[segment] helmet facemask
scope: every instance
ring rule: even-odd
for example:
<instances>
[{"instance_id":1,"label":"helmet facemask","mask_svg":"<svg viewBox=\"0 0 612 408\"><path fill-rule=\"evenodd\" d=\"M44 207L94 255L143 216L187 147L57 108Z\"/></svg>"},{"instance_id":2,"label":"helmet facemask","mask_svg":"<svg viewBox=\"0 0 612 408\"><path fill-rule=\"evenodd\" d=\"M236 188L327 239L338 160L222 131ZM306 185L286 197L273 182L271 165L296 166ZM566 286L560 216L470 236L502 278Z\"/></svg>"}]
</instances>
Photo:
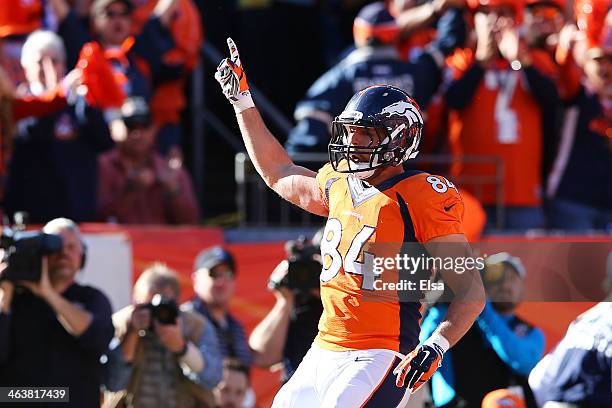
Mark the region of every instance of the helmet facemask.
<instances>
[{"instance_id":1,"label":"helmet facemask","mask_svg":"<svg viewBox=\"0 0 612 408\"><path fill-rule=\"evenodd\" d=\"M389 166L396 166L409 158L413 158L418 154L417 150L423 126L419 123L408 124L404 121L389 120L378 124L357 123L337 118L332 124L332 137L329 147L330 162L335 171L342 173L352 173L360 179L367 179L372 177L378 169Z\"/></svg>"}]
</instances>

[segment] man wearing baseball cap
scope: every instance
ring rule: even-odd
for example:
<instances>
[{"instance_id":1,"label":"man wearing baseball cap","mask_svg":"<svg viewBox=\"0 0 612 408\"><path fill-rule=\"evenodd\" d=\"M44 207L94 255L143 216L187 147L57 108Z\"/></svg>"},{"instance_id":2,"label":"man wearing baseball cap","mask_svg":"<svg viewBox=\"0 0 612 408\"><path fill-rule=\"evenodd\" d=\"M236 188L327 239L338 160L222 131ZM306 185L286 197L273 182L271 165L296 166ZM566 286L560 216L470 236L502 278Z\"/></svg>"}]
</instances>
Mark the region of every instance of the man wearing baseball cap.
<instances>
[{"instance_id":1,"label":"man wearing baseball cap","mask_svg":"<svg viewBox=\"0 0 612 408\"><path fill-rule=\"evenodd\" d=\"M531 370L543 355L545 343L543 331L522 320L515 314L515 310L522 300L526 270L520 259L506 252L501 252L487 257L482 274L488 300L483 311L474 324L462 339L445 356L445 362L432 378L432 395L435 406L455 407L464 406L480 406L486 395L494 390L505 389L511 386L518 386L525 399L527 407L535 406L533 396L527 382L527 378ZM446 313L446 304L438 303L431 308L422 325L421 338L426 338Z\"/></svg>"},{"instance_id":2,"label":"man wearing baseball cap","mask_svg":"<svg viewBox=\"0 0 612 408\"><path fill-rule=\"evenodd\" d=\"M195 259L192 277L195 296L187 305L208 318L215 326L219 339L220 350L223 357L237 358L243 365L250 366L253 360L243 325L229 312L229 307L235 288L236 265L233 255L227 250L219 245L201 251Z\"/></svg>"}]
</instances>

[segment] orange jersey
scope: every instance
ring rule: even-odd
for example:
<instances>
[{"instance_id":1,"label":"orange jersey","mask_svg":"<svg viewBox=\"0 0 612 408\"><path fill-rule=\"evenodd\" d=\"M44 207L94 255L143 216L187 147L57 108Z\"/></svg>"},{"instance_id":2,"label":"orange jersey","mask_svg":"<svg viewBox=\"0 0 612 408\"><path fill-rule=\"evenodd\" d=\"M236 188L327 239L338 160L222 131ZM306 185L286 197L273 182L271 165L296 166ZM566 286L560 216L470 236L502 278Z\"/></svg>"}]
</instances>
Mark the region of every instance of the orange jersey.
<instances>
[{"instance_id":1,"label":"orange jersey","mask_svg":"<svg viewBox=\"0 0 612 408\"><path fill-rule=\"evenodd\" d=\"M498 67L486 71L475 92L470 103L463 110L451 112L449 118L449 135L451 148L455 156L460 157L464 155L488 156L503 161L504 205L535 206L540 204L542 145L542 111L536 100L529 90L524 74L520 71L512 71L505 62L501 61ZM471 163L467 162L453 168L453 173L466 178L482 179L487 178L488 182L482 186L482 195L477 194L479 189L469 185L464 185L465 189L473 193L487 206L497 203L495 184L496 168L494 163ZM452 66L455 79L460 78L473 61L473 52L465 49L462 55L456 52Z\"/></svg>"},{"instance_id":2,"label":"orange jersey","mask_svg":"<svg viewBox=\"0 0 612 408\"><path fill-rule=\"evenodd\" d=\"M318 171L317 181L328 202L329 215L321 245L323 268L321 275L321 296L324 310L319 323L319 332L315 342L323 348L331 350L386 349L407 353L418 344L420 313L420 301L399 301L399 293L394 291L382 301L371 298L375 291L374 280L382 278L366 272L364 266L365 256L373 256L367 249L380 248L379 244L387 244L385 254L372 254L376 257L391 257L399 254L402 242L424 243L434 238L451 234L462 233L463 202L455 187L445 178L418 171L408 171L392 178L377 186L373 187L350 175L335 172L329 163Z\"/></svg>"}]
</instances>

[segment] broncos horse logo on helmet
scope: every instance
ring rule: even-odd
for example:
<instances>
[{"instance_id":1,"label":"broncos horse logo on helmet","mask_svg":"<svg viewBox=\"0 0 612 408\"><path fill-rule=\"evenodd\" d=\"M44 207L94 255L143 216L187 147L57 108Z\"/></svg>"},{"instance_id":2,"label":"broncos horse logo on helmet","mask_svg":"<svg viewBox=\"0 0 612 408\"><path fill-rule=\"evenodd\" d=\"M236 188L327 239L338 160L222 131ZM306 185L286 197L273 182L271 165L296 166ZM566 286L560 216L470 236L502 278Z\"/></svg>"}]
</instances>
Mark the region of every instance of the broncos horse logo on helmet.
<instances>
[{"instance_id":1,"label":"broncos horse logo on helmet","mask_svg":"<svg viewBox=\"0 0 612 408\"><path fill-rule=\"evenodd\" d=\"M386 85L375 85L364 89L355 94L348 103L345 109L332 123L332 137L328 148L331 165L335 171L343 173L354 173L356 177L363 179L371 178L377 170L386 166L397 166L405 161L416 157L424 123L421 111L417 103L405 92L401 89ZM354 144L351 135L358 130L366 133L369 137L369 144Z\"/></svg>"}]
</instances>

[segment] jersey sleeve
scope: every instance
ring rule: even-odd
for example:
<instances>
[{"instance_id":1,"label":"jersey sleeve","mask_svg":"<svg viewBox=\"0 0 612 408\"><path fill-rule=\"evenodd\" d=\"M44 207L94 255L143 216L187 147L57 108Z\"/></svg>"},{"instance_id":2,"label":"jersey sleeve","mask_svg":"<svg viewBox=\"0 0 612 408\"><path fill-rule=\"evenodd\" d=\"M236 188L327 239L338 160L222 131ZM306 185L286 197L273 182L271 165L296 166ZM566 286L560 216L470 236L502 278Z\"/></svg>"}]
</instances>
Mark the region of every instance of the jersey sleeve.
<instances>
[{"instance_id":1,"label":"jersey sleeve","mask_svg":"<svg viewBox=\"0 0 612 408\"><path fill-rule=\"evenodd\" d=\"M443 236L453 234L464 234L463 222L464 204L461 196L454 185L441 176L424 176L419 189L422 196L422 200L415 202L415 204L409 207L413 224L415 235L418 241L424 243L432 239Z\"/></svg>"}]
</instances>

